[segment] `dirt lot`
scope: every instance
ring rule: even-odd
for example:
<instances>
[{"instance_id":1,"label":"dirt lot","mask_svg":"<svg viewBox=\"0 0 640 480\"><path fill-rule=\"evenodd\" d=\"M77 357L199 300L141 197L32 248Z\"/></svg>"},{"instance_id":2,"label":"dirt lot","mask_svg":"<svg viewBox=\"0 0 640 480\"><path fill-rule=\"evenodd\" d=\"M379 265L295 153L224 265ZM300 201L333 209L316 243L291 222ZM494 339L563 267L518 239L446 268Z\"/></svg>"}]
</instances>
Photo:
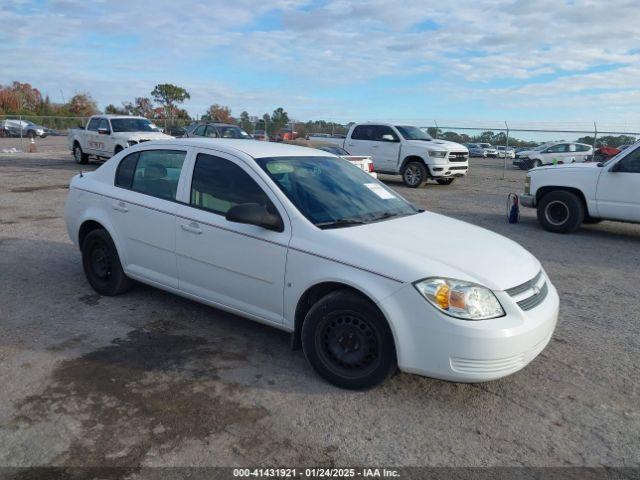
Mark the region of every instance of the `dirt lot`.
<instances>
[{"instance_id":1,"label":"dirt lot","mask_svg":"<svg viewBox=\"0 0 640 480\"><path fill-rule=\"evenodd\" d=\"M640 226L605 222L570 236L551 235L537 226L533 211L524 211L520 225L507 225L505 218L506 194L522 190L524 173L509 169L504 181L497 161L473 161L470 177L448 186L431 185L419 190L408 190L392 177L384 180L419 206L492 229L521 243L541 260L561 295L561 316L554 337L544 352L523 371L499 381L475 385L454 384L401 373L373 392L352 393L329 386L315 375L300 352L291 352L286 334L142 285L117 299L97 296L84 279L78 250L68 240L62 216L68 181L78 170L69 153L55 146L65 139L56 139L43 153L0 156L0 465L122 466L249 465L421 465L640 466L640 320L638 294L640 255Z\"/></svg>"}]
</instances>

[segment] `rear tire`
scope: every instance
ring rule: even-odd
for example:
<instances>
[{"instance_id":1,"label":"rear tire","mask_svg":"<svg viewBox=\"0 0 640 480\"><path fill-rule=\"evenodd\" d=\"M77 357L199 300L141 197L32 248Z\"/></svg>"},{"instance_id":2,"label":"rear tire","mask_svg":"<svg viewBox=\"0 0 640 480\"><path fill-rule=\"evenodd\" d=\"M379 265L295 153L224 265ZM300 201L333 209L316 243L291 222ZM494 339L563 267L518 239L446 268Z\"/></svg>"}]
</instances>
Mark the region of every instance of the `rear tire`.
<instances>
[{"instance_id":1,"label":"rear tire","mask_svg":"<svg viewBox=\"0 0 640 480\"><path fill-rule=\"evenodd\" d=\"M310 310L305 318L302 329L302 344L304 353L309 363L322 378L332 384L346 389L359 390L372 388L382 383L397 370L395 346L392 333L382 313L367 299L349 290L337 290L320 299Z\"/></svg>"},{"instance_id":2,"label":"rear tire","mask_svg":"<svg viewBox=\"0 0 640 480\"><path fill-rule=\"evenodd\" d=\"M81 246L83 267L87 280L95 291L102 295L109 296L113 296L121 294L130 289L133 283L125 274L122 268L116 247L107 231L103 229L96 229L88 233Z\"/></svg>"},{"instance_id":3,"label":"rear tire","mask_svg":"<svg viewBox=\"0 0 640 480\"><path fill-rule=\"evenodd\" d=\"M88 162L88 155L84 153L83 152L81 148L78 144L75 144L73 148L73 155L76 162L76 163L81 164L87 164Z\"/></svg>"},{"instance_id":4,"label":"rear tire","mask_svg":"<svg viewBox=\"0 0 640 480\"><path fill-rule=\"evenodd\" d=\"M550 192L543 196L537 207L537 217L539 222L546 230L557 233L573 233L580 227L585 217L585 210L581 199L573 193L559 190Z\"/></svg>"},{"instance_id":5,"label":"rear tire","mask_svg":"<svg viewBox=\"0 0 640 480\"><path fill-rule=\"evenodd\" d=\"M417 161L412 161L407 164L404 168L402 172L402 177L404 185L410 188L417 188L426 182L428 174L425 166L423 162Z\"/></svg>"},{"instance_id":6,"label":"rear tire","mask_svg":"<svg viewBox=\"0 0 640 480\"><path fill-rule=\"evenodd\" d=\"M436 178L436 182L441 185L451 185L454 181L456 179L452 178L441 178L437 179Z\"/></svg>"}]
</instances>

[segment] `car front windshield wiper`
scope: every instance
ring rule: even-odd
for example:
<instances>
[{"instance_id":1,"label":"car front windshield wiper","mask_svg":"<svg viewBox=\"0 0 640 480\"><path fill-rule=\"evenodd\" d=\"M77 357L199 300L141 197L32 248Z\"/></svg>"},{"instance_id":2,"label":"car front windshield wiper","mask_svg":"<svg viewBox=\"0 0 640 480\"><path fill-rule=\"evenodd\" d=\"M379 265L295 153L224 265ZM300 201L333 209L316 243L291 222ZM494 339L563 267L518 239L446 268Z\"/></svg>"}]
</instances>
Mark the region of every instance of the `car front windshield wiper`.
<instances>
[{"instance_id":1,"label":"car front windshield wiper","mask_svg":"<svg viewBox=\"0 0 640 480\"><path fill-rule=\"evenodd\" d=\"M405 212L401 213L393 212L384 212L377 216L369 220L369 222L375 222L385 220L391 218L398 217L402 217L415 214L415 213L419 213L424 210L419 210L416 212L407 213Z\"/></svg>"},{"instance_id":2,"label":"car front windshield wiper","mask_svg":"<svg viewBox=\"0 0 640 480\"><path fill-rule=\"evenodd\" d=\"M360 219L350 218L343 218L335 220L324 222L314 223L319 228L325 229L330 228L338 228L348 226L365 224L369 222Z\"/></svg>"}]
</instances>

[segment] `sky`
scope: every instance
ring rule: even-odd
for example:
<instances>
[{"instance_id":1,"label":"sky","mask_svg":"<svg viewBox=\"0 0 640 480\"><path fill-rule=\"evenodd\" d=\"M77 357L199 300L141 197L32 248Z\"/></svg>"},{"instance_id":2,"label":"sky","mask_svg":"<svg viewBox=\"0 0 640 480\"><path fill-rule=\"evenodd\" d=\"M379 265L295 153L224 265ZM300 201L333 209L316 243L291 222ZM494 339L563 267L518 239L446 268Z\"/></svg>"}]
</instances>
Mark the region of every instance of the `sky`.
<instances>
[{"instance_id":1,"label":"sky","mask_svg":"<svg viewBox=\"0 0 640 480\"><path fill-rule=\"evenodd\" d=\"M439 1L409 0L240 0L178 1L0 0L0 85L16 80L30 83L59 102L78 92L90 92L101 108L148 95L157 83L173 83L188 89L192 98L184 104L191 115L200 115L213 103L228 105L237 116L243 109L256 116L283 106L295 120L324 119L340 121L391 120L450 123L477 122L502 125L502 121L550 124L592 125L594 120L612 125L640 129L640 6L637 0L514 0Z\"/></svg>"}]
</instances>

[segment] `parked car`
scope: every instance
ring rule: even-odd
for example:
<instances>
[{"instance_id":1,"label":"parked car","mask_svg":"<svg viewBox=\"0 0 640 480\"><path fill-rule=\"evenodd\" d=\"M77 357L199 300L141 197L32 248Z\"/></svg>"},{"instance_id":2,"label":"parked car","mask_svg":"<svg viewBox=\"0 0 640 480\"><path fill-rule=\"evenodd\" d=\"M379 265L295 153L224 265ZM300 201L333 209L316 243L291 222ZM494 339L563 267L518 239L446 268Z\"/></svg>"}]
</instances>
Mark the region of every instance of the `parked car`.
<instances>
[{"instance_id":1,"label":"parked car","mask_svg":"<svg viewBox=\"0 0 640 480\"><path fill-rule=\"evenodd\" d=\"M322 137L322 141L333 143L358 156L370 156L373 160L376 172L394 175L401 175L405 185L411 188L417 188L431 178L443 185L449 185L457 178L465 176L468 170L468 150L462 145L452 142L435 140L419 128L414 126L383 123L356 123L351 126L346 138L330 137Z\"/></svg>"},{"instance_id":2,"label":"parked car","mask_svg":"<svg viewBox=\"0 0 640 480\"><path fill-rule=\"evenodd\" d=\"M170 125L165 129L161 132L174 137L181 137L185 136L186 132L186 127L177 125Z\"/></svg>"},{"instance_id":3,"label":"parked car","mask_svg":"<svg viewBox=\"0 0 640 480\"><path fill-rule=\"evenodd\" d=\"M297 139L291 143L293 144L318 149L338 156L348 161L359 168L368 173L376 179L377 175L374 170L374 165L370 156L353 156L348 152L338 145L322 142L313 142L313 141Z\"/></svg>"},{"instance_id":4,"label":"parked car","mask_svg":"<svg viewBox=\"0 0 640 480\"><path fill-rule=\"evenodd\" d=\"M498 158L508 158L512 159L515 158L515 151L513 148L504 146L496 146L495 149L497 150L497 154Z\"/></svg>"},{"instance_id":5,"label":"parked car","mask_svg":"<svg viewBox=\"0 0 640 480\"><path fill-rule=\"evenodd\" d=\"M255 130L253 134L253 138L256 140L261 141L269 141L269 138L265 130Z\"/></svg>"},{"instance_id":6,"label":"parked car","mask_svg":"<svg viewBox=\"0 0 640 480\"><path fill-rule=\"evenodd\" d=\"M602 220L616 220L626 222L640 223L640 146L640 141L605 162L598 163L592 162L540 167L532 170L527 174L524 194L520 197L523 206L537 209L537 217L540 224L550 232L569 233L576 231L583 223L596 223Z\"/></svg>"},{"instance_id":7,"label":"parked car","mask_svg":"<svg viewBox=\"0 0 640 480\"><path fill-rule=\"evenodd\" d=\"M327 152L284 144L215 139L180 139L139 144L119 153L95 171L72 178L64 215L71 240L80 248L83 268L89 283L101 296L125 293L136 280L292 333L293 348L302 348L312 367L326 380L344 388L361 389L375 386L399 370L453 381L476 382L504 377L523 368L543 350L551 338L558 317L559 297L539 261L515 242L488 230L434 213L422 211L376 179Z\"/></svg>"},{"instance_id":8,"label":"parked car","mask_svg":"<svg viewBox=\"0 0 640 480\"><path fill-rule=\"evenodd\" d=\"M592 158L593 152L592 146L585 144L573 142L554 142L541 145L530 150L527 150L517 153L513 161L513 166L519 167L522 171L548 164L555 163L576 163L588 161Z\"/></svg>"},{"instance_id":9,"label":"parked car","mask_svg":"<svg viewBox=\"0 0 640 480\"><path fill-rule=\"evenodd\" d=\"M220 123L197 123L189 126L186 130L184 137L191 138L200 137L215 138L244 139L248 140L253 138L248 133L238 126L236 125Z\"/></svg>"},{"instance_id":10,"label":"parked car","mask_svg":"<svg viewBox=\"0 0 640 480\"><path fill-rule=\"evenodd\" d=\"M605 161L621 152L623 150L613 147L604 146L596 149L593 156L592 161L601 162Z\"/></svg>"},{"instance_id":11,"label":"parked car","mask_svg":"<svg viewBox=\"0 0 640 480\"><path fill-rule=\"evenodd\" d=\"M91 156L98 158L108 158L133 145L143 142L159 139L170 139L174 137L162 133L158 127L149 120L143 117L115 115L96 115L91 117L84 129L69 129L68 144L77 163L86 164Z\"/></svg>"},{"instance_id":12,"label":"parked car","mask_svg":"<svg viewBox=\"0 0 640 480\"><path fill-rule=\"evenodd\" d=\"M49 129L27 120L11 119L0 121L0 136L11 137L18 137L37 138L35 137L45 138L49 133Z\"/></svg>"},{"instance_id":13,"label":"parked car","mask_svg":"<svg viewBox=\"0 0 640 480\"><path fill-rule=\"evenodd\" d=\"M479 157L488 158L486 157L497 158L498 156L498 150L492 146L488 143L471 143L466 145L469 151L469 155L473 157Z\"/></svg>"}]
</instances>

